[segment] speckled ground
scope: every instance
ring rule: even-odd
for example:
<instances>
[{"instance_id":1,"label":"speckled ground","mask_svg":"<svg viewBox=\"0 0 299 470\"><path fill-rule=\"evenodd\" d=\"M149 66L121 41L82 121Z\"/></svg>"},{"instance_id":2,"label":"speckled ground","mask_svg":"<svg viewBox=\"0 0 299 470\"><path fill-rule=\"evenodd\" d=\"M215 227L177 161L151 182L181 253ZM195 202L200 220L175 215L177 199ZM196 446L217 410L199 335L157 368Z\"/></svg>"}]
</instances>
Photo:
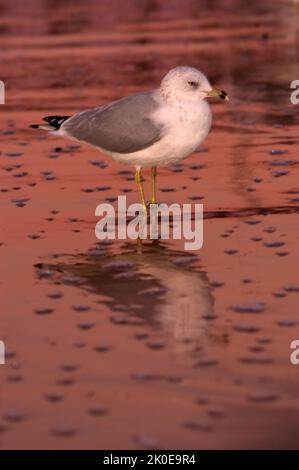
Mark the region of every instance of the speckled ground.
<instances>
[{"instance_id":1,"label":"speckled ground","mask_svg":"<svg viewBox=\"0 0 299 470\"><path fill-rule=\"evenodd\" d=\"M299 186L297 108L290 103L289 83L298 77L297 12L289 1L278 1L265 6L260 2L224 1L130 1L125 9L121 0L73 2L33 1L0 1L0 74L6 85L6 105L0 107L1 301L0 338L6 344L6 365L0 366L0 443L2 449L63 448L123 449L298 448L298 400L299 368L290 364L290 342L298 337L298 304L299 294L298 255ZM96 205L125 193L130 203L138 198L129 168L118 165L91 148L48 136L27 127L48 114L69 114L157 84L168 68L184 64L200 67L215 85L228 91L231 98L229 104L214 103L214 129L201 150L177 166L159 170L159 200L169 202L200 202L204 204L204 248L191 255L183 250L182 242L145 243L140 253L133 242L98 242L94 234Z\"/></svg>"}]
</instances>

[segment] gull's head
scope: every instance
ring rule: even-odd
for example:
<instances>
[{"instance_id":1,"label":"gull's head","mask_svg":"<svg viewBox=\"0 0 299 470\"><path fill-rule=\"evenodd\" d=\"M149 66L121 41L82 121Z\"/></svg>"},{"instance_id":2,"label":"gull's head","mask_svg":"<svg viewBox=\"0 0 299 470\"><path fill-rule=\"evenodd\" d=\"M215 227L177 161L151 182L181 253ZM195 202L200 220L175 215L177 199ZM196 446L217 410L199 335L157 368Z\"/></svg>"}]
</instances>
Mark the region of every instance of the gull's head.
<instances>
[{"instance_id":1,"label":"gull's head","mask_svg":"<svg viewBox=\"0 0 299 470\"><path fill-rule=\"evenodd\" d=\"M177 67L169 71L162 81L160 89L163 96L167 101L194 101L192 102L200 101L206 98L215 97L224 100L228 100L227 92L213 88L205 75L195 68L185 66L183 67Z\"/></svg>"}]
</instances>

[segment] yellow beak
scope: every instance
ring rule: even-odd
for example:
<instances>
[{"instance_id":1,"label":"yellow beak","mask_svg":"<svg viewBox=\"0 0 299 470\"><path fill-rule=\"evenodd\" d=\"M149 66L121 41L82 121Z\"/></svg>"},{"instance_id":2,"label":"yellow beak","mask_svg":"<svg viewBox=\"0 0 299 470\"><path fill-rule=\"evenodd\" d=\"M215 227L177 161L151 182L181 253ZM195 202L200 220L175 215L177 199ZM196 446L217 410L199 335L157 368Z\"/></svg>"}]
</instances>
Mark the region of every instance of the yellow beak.
<instances>
[{"instance_id":1,"label":"yellow beak","mask_svg":"<svg viewBox=\"0 0 299 470\"><path fill-rule=\"evenodd\" d=\"M229 99L227 93L225 91L217 89L213 89L209 91L207 91L205 92L208 98L209 97L215 97L225 101L228 101Z\"/></svg>"}]
</instances>

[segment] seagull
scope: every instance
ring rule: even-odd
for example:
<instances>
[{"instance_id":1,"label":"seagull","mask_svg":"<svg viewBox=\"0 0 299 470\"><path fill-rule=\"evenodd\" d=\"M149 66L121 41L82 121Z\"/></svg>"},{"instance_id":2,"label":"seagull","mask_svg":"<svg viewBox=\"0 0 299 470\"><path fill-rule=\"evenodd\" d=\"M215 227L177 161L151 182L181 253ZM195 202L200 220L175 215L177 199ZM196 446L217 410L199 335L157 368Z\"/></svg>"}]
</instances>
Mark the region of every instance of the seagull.
<instances>
[{"instance_id":1,"label":"seagull","mask_svg":"<svg viewBox=\"0 0 299 470\"><path fill-rule=\"evenodd\" d=\"M142 183L141 168L150 166L151 183L151 191L150 204L156 204L156 185L157 167L177 162L185 158L197 149L210 132L212 121L212 114L210 106L206 98L218 98L222 100L228 100L227 92L211 87L208 79L202 72L195 68L187 66L180 66L170 70L163 78L159 88L154 90L141 92L123 98L106 105L88 109L71 116L52 115L44 118L45 124L34 124L30 127L46 130L53 134L92 145L118 162L135 166L135 177L143 209L146 214L146 202Z\"/></svg>"}]
</instances>

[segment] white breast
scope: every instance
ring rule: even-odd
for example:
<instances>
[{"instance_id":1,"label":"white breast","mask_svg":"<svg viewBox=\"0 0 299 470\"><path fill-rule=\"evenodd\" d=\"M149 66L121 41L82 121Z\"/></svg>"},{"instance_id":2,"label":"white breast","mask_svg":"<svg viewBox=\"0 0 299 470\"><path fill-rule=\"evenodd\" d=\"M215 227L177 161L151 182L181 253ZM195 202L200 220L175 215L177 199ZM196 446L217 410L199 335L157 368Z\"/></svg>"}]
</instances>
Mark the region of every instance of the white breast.
<instances>
[{"instance_id":1,"label":"white breast","mask_svg":"<svg viewBox=\"0 0 299 470\"><path fill-rule=\"evenodd\" d=\"M174 106L166 105L160 108L152 117L155 120L163 125L165 132L160 140L150 147L140 151L125 155L117 154L111 154L116 161L133 165L148 166L157 166L166 165L170 163L176 162L186 157L196 150L209 133L212 121L212 115L210 107L206 100L203 100L198 102L182 106Z\"/></svg>"}]
</instances>

